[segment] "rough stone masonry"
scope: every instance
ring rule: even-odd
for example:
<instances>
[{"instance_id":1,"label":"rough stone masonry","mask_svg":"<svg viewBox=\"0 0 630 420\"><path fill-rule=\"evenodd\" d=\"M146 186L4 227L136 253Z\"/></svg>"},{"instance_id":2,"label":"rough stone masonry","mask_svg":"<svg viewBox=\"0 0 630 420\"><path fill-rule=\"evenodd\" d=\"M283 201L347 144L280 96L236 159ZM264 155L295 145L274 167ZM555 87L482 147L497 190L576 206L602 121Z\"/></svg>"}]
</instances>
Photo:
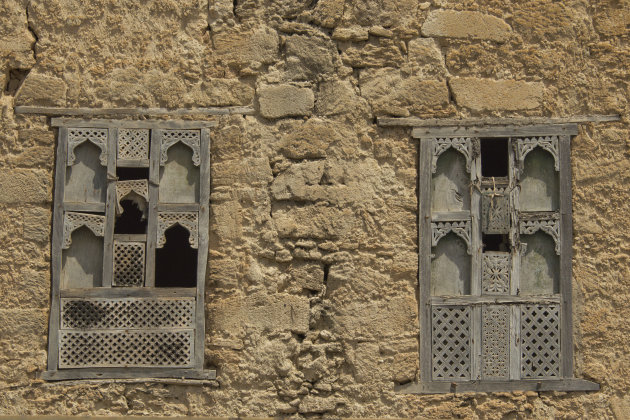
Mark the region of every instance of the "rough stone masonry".
<instances>
[{"instance_id":1,"label":"rough stone masonry","mask_svg":"<svg viewBox=\"0 0 630 420\"><path fill-rule=\"evenodd\" d=\"M626 0L482 0L461 2L448 0L158 0L121 2L112 0L3 0L0 4L0 384L0 414L183 415L240 416L482 418L630 418L630 305L630 76L630 3ZM210 248L207 281L206 365L218 369L214 387L176 384L99 382L45 383L37 375L45 370L50 286L50 246L55 135L46 117L15 114L17 105L106 108L253 106L252 115L216 117L220 126L213 132ZM418 379L418 342L417 143L406 128L379 127L375 117L467 118L476 117L572 116L585 114L621 114L620 122L582 124L572 146L574 228L573 252L575 375L601 383L597 393L525 392L484 394L404 395L394 393L394 385Z\"/></svg>"}]
</instances>

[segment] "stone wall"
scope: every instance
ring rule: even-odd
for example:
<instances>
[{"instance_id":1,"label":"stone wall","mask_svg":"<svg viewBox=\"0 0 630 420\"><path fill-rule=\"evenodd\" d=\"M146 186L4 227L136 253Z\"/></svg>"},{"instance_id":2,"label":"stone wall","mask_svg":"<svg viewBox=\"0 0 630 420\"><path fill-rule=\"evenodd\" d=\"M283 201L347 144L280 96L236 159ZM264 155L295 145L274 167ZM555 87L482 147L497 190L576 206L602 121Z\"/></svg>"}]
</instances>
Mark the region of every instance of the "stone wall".
<instances>
[{"instance_id":1,"label":"stone wall","mask_svg":"<svg viewBox=\"0 0 630 420\"><path fill-rule=\"evenodd\" d=\"M331 0L158 0L126 2L107 0L5 0L0 3L0 391L0 414L139 414L238 416L420 416L425 418L580 417L625 419L630 417L630 305L630 77L630 3L626 0L569 1ZM206 365L218 368L216 386L107 383L45 383L36 376L46 368L47 325L50 289L50 232L55 136L45 117L14 114L15 105L82 107L163 107L254 106L254 114L219 117L212 144L211 240L207 286ZM417 144L408 129L378 127L376 116L458 117L571 116L586 114L621 114L621 122L582 124L572 147L574 226L575 375L601 383L600 393L535 392L425 396L395 394L394 385L418 378L417 272Z\"/></svg>"}]
</instances>

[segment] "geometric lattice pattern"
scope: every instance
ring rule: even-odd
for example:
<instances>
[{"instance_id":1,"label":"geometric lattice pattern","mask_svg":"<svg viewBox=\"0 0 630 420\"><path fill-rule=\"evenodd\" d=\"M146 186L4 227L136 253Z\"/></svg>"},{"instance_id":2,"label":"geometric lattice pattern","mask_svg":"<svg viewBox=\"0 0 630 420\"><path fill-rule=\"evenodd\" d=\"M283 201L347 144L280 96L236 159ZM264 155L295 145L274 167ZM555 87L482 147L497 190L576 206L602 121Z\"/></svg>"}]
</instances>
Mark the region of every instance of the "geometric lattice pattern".
<instances>
[{"instance_id":1,"label":"geometric lattice pattern","mask_svg":"<svg viewBox=\"0 0 630 420\"><path fill-rule=\"evenodd\" d=\"M145 264L145 243L141 242L122 242L114 241L114 265L113 286L143 286L144 282Z\"/></svg>"},{"instance_id":2,"label":"geometric lattice pattern","mask_svg":"<svg viewBox=\"0 0 630 420\"><path fill-rule=\"evenodd\" d=\"M118 159L149 159L149 129L118 129Z\"/></svg>"},{"instance_id":3,"label":"geometric lattice pattern","mask_svg":"<svg viewBox=\"0 0 630 420\"><path fill-rule=\"evenodd\" d=\"M173 145L180 142L191 148L193 152L192 160L194 165L199 167L200 163L200 130L164 130L162 133L160 165L164 165L168 160L168 149Z\"/></svg>"},{"instance_id":4,"label":"geometric lattice pattern","mask_svg":"<svg viewBox=\"0 0 630 420\"><path fill-rule=\"evenodd\" d=\"M61 330L59 338L59 368L108 367L188 367L192 364L192 356L193 330L161 331L65 331Z\"/></svg>"},{"instance_id":5,"label":"geometric lattice pattern","mask_svg":"<svg viewBox=\"0 0 630 420\"><path fill-rule=\"evenodd\" d=\"M560 356L559 305L521 305L521 378L535 378L556 377L560 376Z\"/></svg>"},{"instance_id":6,"label":"geometric lattice pattern","mask_svg":"<svg viewBox=\"0 0 630 420\"><path fill-rule=\"evenodd\" d=\"M482 255L482 294L509 294L510 282L511 259L509 253L501 252L484 252Z\"/></svg>"},{"instance_id":7,"label":"geometric lattice pattern","mask_svg":"<svg viewBox=\"0 0 630 420\"><path fill-rule=\"evenodd\" d=\"M163 248L166 242L165 232L173 225L178 224L188 230L189 234L189 242L192 248L197 250L198 246L198 212L158 212L157 241L157 248Z\"/></svg>"},{"instance_id":8,"label":"geometric lattice pattern","mask_svg":"<svg viewBox=\"0 0 630 420\"><path fill-rule=\"evenodd\" d=\"M432 380L470 380L470 336L471 314L470 306L433 306L432 311Z\"/></svg>"},{"instance_id":9,"label":"geometric lattice pattern","mask_svg":"<svg viewBox=\"0 0 630 420\"><path fill-rule=\"evenodd\" d=\"M195 316L195 298L189 298L69 298L61 300L61 329L131 329L154 328L193 328Z\"/></svg>"},{"instance_id":10,"label":"geometric lattice pattern","mask_svg":"<svg viewBox=\"0 0 630 420\"><path fill-rule=\"evenodd\" d=\"M492 234L509 233L510 227L509 196L504 194L505 188L500 188L492 189L488 188L483 190L482 199L482 232Z\"/></svg>"},{"instance_id":11,"label":"geometric lattice pattern","mask_svg":"<svg viewBox=\"0 0 630 420\"><path fill-rule=\"evenodd\" d=\"M107 166L108 155L107 144L108 130L101 128L68 128L67 157L67 165L70 166L74 164L76 158L75 156L74 149L80 144L86 141L90 141L101 149L101 153L99 159L102 166Z\"/></svg>"},{"instance_id":12,"label":"geometric lattice pattern","mask_svg":"<svg viewBox=\"0 0 630 420\"><path fill-rule=\"evenodd\" d=\"M509 379L509 330L510 308L506 305L487 305L482 308L482 377L485 379Z\"/></svg>"}]
</instances>

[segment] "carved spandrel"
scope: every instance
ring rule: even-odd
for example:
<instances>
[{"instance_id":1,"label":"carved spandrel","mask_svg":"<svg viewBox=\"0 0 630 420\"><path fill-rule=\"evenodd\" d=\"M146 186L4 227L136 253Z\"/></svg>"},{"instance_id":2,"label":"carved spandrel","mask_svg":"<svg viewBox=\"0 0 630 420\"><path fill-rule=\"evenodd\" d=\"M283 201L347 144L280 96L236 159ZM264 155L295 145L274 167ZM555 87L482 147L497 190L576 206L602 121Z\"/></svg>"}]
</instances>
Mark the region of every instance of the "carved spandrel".
<instances>
[{"instance_id":1,"label":"carved spandrel","mask_svg":"<svg viewBox=\"0 0 630 420\"><path fill-rule=\"evenodd\" d=\"M462 153L466 160L466 169L470 174L473 155L473 140L469 137L455 137L451 138L437 138L433 139L432 173L435 173L437 169L437 162L441 154L448 149L452 147L454 149Z\"/></svg>"},{"instance_id":2,"label":"carved spandrel","mask_svg":"<svg viewBox=\"0 0 630 420\"><path fill-rule=\"evenodd\" d=\"M198 247L198 214L195 212L159 212L158 215L157 238L157 248L163 248L166 242L165 232L171 227L176 224L178 224L188 230L189 234L189 242L192 248L197 249Z\"/></svg>"},{"instance_id":3,"label":"carved spandrel","mask_svg":"<svg viewBox=\"0 0 630 420\"><path fill-rule=\"evenodd\" d=\"M80 144L86 141L90 141L101 149L101 153L99 159L102 166L107 166L108 156L107 141L108 133L108 129L92 128L68 128L67 153L67 165L70 166L74 164L76 158L73 150Z\"/></svg>"},{"instance_id":4,"label":"carved spandrel","mask_svg":"<svg viewBox=\"0 0 630 420\"><path fill-rule=\"evenodd\" d=\"M432 245L433 247L437 246L439 240L451 232L453 232L462 238L466 242L468 255L472 255L471 240L471 225L470 221L454 221L450 222L431 222L432 232Z\"/></svg>"},{"instance_id":5,"label":"carved spandrel","mask_svg":"<svg viewBox=\"0 0 630 420\"><path fill-rule=\"evenodd\" d=\"M105 216L74 212L66 212L64 215L63 240L62 249L66 249L70 247L72 240L71 241L72 232L80 227L85 226L96 236L104 237Z\"/></svg>"},{"instance_id":6,"label":"carved spandrel","mask_svg":"<svg viewBox=\"0 0 630 420\"><path fill-rule=\"evenodd\" d=\"M561 250L560 235L560 228L559 217L557 213L546 215L534 215L523 217L519 220L519 230L520 234L532 235L533 234L540 230L551 236L555 243L555 251L557 255L560 255Z\"/></svg>"},{"instance_id":7,"label":"carved spandrel","mask_svg":"<svg viewBox=\"0 0 630 420\"><path fill-rule=\"evenodd\" d=\"M548 136L544 137L517 138L516 146L517 158L519 162L519 166L522 168L526 155L537 147L544 149L552 155L554 159L554 166L556 171L559 171L559 151L558 145L559 143L558 136Z\"/></svg>"},{"instance_id":8,"label":"carved spandrel","mask_svg":"<svg viewBox=\"0 0 630 420\"><path fill-rule=\"evenodd\" d=\"M506 192L505 188L488 189L482 190L482 232L489 234L499 234L508 233L510 229L510 215L509 196Z\"/></svg>"},{"instance_id":9,"label":"carved spandrel","mask_svg":"<svg viewBox=\"0 0 630 420\"><path fill-rule=\"evenodd\" d=\"M125 180L121 181L116 181L116 194L117 206L116 208L117 214L122 214L123 210L121 205L121 201L126 197L133 193L134 193L143 198L147 204L149 200L148 189L148 180Z\"/></svg>"},{"instance_id":10,"label":"carved spandrel","mask_svg":"<svg viewBox=\"0 0 630 420\"><path fill-rule=\"evenodd\" d=\"M509 253L503 252L484 252L482 258L482 294L503 295L509 294L510 286L511 258Z\"/></svg>"},{"instance_id":11,"label":"carved spandrel","mask_svg":"<svg viewBox=\"0 0 630 420\"><path fill-rule=\"evenodd\" d=\"M200 165L200 130L165 130L162 132L160 165L164 166L168 160L168 149L176 143L180 142L191 148L193 152L192 160L195 167Z\"/></svg>"}]
</instances>

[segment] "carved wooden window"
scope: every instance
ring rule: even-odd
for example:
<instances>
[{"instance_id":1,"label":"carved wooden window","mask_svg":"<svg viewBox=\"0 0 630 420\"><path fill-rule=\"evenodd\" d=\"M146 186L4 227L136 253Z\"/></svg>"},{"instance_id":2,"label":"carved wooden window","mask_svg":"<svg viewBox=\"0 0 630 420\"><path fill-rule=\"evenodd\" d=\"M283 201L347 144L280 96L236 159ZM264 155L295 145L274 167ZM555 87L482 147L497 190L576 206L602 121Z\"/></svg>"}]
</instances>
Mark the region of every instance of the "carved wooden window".
<instances>
[{"instance_id":1,"label":"carved wooden window","mask_svg":"<svg viewBox=\"0 0 630 420\"><path fill-rule=\"evenodd\" d=\"M577 132L577 125L544 126L481 128L414 128L413 135L420 139L419 214L421 362L420 382L401 386L402 392L446 392L532 390L597 390L598 384L573 378L573 357L571 297L571 271L572 245L570 140Z\"/></svg>"},{"instance_id":2,"label":"carved wooden window","mask_svg":"<svg viewBox=\"0 0 630 420\"><path fill-rule=\"evenodd\" d=\"M174 121L168 122L53 119L53 126L59 127L56 171L52 253L53 284L49 334L48 370L42 377L51 380L76 378L169 377L199 379L214 378L214 371L203 370L204 342L204 288L208 248L209 197L210 182L209 129L215 123Z\"/></svg>"}]
</instances>

